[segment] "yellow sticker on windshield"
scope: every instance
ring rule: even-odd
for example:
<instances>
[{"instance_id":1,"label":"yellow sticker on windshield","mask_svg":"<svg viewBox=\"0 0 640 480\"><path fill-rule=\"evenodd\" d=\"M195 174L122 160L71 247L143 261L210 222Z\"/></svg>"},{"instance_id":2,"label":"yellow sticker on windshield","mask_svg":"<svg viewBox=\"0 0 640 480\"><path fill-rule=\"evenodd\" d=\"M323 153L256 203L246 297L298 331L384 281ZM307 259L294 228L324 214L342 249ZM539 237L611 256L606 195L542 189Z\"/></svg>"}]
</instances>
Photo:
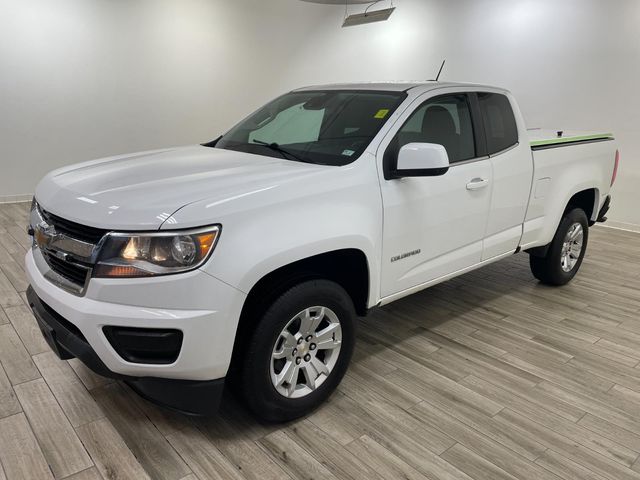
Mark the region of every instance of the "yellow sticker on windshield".
<instances>
[{"instance_id":1,"label":"yellow sticker on windshield","mask_svg":"<svg viewBox=\"0 0 640 480\"><path fill-rule=\"evenodd\" d=\"M384 119L388 114L390 110L388 109L381 109L375 114L374 118L379 119Z\"/></svg>"}]
</instances>

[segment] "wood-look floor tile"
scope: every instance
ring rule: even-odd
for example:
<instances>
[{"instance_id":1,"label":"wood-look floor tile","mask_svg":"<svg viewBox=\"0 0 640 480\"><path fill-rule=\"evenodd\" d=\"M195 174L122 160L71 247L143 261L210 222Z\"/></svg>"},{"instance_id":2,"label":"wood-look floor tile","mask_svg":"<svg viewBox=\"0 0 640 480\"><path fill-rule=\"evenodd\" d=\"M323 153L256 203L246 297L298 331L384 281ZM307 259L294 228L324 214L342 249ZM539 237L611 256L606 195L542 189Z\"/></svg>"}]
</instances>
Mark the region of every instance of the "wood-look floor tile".
<instances>
[{"instance_id":1,"label":"wood-look floor tile","mask_svg":"<svg viewBox=\"0 0 640 480\"><path fill-rule=\"evenodd\" d=\"M21 297L3 271L0 268L0 307L6 308L7 307L18 306L23 304Z\"/></svg>"},{"instance_id":2,"label":"wood-look floor tile","mask_svg":"<svg viewBox=\"0 0 640 480\"><path fill-rule=\"evenodd\" d=\"M529 434L538 441L576 463L610 480L640 480L640 475L619 463L575 442L560 434L524 416L506 409L497 416L504 419L509 428L518 429Z\"/></svg>"},{"instance_id":3,"label":"wood-look floor tile","mask_svg":"<svg viewBox=\"0 0 640 480\"><path fill-rule=\"evenodd\" d=\"M542 480L558 480L555 476L506 447L496 442L441 410L428 403L424 402L410 409L411 413L419 420L447 432L451 436L458 442L497 467L518 478L534 478Z\"/></svg>"},{"instance_id":4,"label":"wood-look floor tile","mask_svg":"<svg viewBox=\"0 0 640 480\"><path fill-rule=\"evenodd\" d=\"M40 374L20 338L11 324L0 325L0 361L8 377L13 385L22 383L39 378Z\"/></svg>"},{"instance_id":5,"label":"wood-look floor tile","mask_svg":"<svg viewBox=\"0 0 640 480\"><path fill-rule=\"evenodd\" d=\"M611 423L605 420L590 414L586 414L578 423L580 425L600 435L627 447L635 452L640 453L640 435L632 432L617 425Z\"/></svg>"},{"instance_id":6,"label":"wood-look floor tile","mask_svg":"<svg viewBox=\"0 0 640 480\"><path fill-rule=\"evenodd\" d=\"M22 247L23 251L25 251L31 247L32 243L31 239L26 231L26 225L27 223L24 218L24 212L17 213L18 220L16 225L10 225L7 227L7 231L16 242Z\"/></svg>"},{"instance_id":7,"label":"wood-look floor tile","mask_svg":"<svg viewBox=\"0 0 640 480\"><path fill-rule=\"evenodd\" d=\"M40 447L24 414L23 413L0 419L0 461L7 479L8 480L39 479L45 480L54 478Z\"/></svg>"},{"instance_id":8,"label":"wood-look floor tile","mask_svg":"<svg viewBox=\"0 0 640 480\"><path fill-rule=\"evenodd\" d=\"M333 474L338 478L358 479L385 480L376 470L336 442L330 436L308 421L299 421L285 429L286 434L297 444L310 453Z\"/></svg>"},{"instance_id":9,"label":"wood-look floor tile","mask_svg":"<svg viewBox=\"0 0 640 480\"><path fill-rule=\"evenodd\" d=\"M595 344L603 348L634 359L640 361L640 350L637 348L633 348L626 346L620 345L614 342L610 341L606 339L601 339ZM638 323L640 326L640 317Z\"/></svg>"},{"instance_id":10,"label":"wood-look floor tile","mask_svg":"<svg viewBox=\"0 0 640 480\"><path fill-rule=\"evenodd\" d=\"M170 443L186 462L190 469L201 479L224 480L244 479L242 473L197 429L183 431L178 431L167 437Z\"/></svg>"},{"instance_id":11,"label":"wood-look floor tile","mask_svg":"<svg viewBox=\"0 0 640 480\"><path fill-rule=\"evenodd\" d=\"M593 472L579 464L550 449L549 448L541 457L536 460L536 463L559 476L560 478L568 480L604 480L605 478Z\"/></svg>"},{"instance_id":12,"label":"wood-look floor tile","mask_svg":"<svg viewBox=\"0 0 640 480\"><path fill-rule=\"evenodd\" d=\"M365 434L368 425L370 421L375 423L375 419L373 415L364 409L343 392L343 387L340 387L325 403L322 408L318 409L309 415L308 419L317 426L321 428L328 433L337 441L343 445L348 444Z\"/></svg>"},{"instance_id":13,"label":"wood-look floor tile","mask_svg":"<svg viewBox=\"0 0 640 480\"><path fill-rule=\"evenodd\" d=\"M377 392L388 400L401 408L407 409L423 400L421 398L403 389L398 387L392 383L385 377L378 374L360 365L352 365L347 374L347 378L344 380L347 391L350 380L356 382L365 387L373 383L378 384Z\"/></svg>"},{"instance_id":14,"label":"wood-look floor tile","mask_svg":"<svg viewBox=\"0 0 640 480\"><path fill-rule=\"evenodd\" d=\"M269 452L283 467L292 478L321 478L331 480L338 480L339 477L334 476L323 464L310 453L304 449L294 440L282 431L277 431L258 441L268 453Z\"/></svg>"},{"instance_id":15,"label":"wood-look floor tile","mask_svg":"<svg viewBox=\"0 0 640 480\"><path fill-rule=\"evenodd\" d=\"M0 268L18 293L27 291L28 284L24 269L19 262L16 262L13 258L8 261L4 262L0 262Z\"/></svg>"},{"instance_id":16,"label":"wood-look floor tile","mask_svg":"<svg viewBox=\"0 0 640 480\"><path fill-rule=\"evenodd\" d=\"M139 408L130 402L123 388L119 384L116 383L94 389L91 393L140 463L154 480L178 480L189 473L189 469L183 460Z\"/></svg>"},{"instance_id":17,"label":"wood-look floor tile","mask_svg":"<svg viewBox=\"0 0 640 480\"><path fill-rule=\"evenodd\" d=\"M114 383L114 380L109 378L103 377L95 373L86 366L78 359L75 358L67 361L68 363L85 386L88 391L98 387L108 385Z\"/></svg>"},{"instance_id":18,"label":"wood-look floor tile","mask_svg":"<svg viewBox=\"0 0 640 480\"><path fill-rule=\"evenodd\" d=\"M569 363L579 368L584 371L591 373L594 377L598 377L629 388L640 393L640 370L634 368L630 366L622 364L618 362L610 361L601 357L589 355L585 353L572 359Z\"/></svg>"},{"instance_id":19,"label":"wood-look floor tile","mask_svg":"<svg viewBox=\"0 0 640 480\"><path fill-rule=\"evenodd\" d=\"M495 480L516 480L518 479L485 459L479 455L460 444L456 444L443 454L442 458L450 463L465 473L472 478L482 479L483 478Z\"/></svg>"},{"instance_id":20,"label":"wood-look floor tile","mask_svg":"<svg viewBox=\"0 0 640 480\"><path fill-rule=\"evenodd\" d=\"M103 480L103 478L96 467L92 467L78 473L65 478L64 480Z\"/></svg>"},{"instance_id":21,"label":"wood-look floor tile","mask_svg":"<svg viewBox=\"0 0 640 480\"><path fill-rule=\"evenodd\" d=\"M388 406L373 392L366 393L361 390L354 389L348 393L356 399L345 396L339 397L339 408L332 404L329 409L320 409L308 419L315 424L319 425L331 436L345 424L362 433L359 438L367 436L405 462L423 473L429 471L426 467L443 469L437 456L455 443L450 437L434 428L419 424L404 412L400 414L397 409ZM318 422L317 417L325 418L329 412L336 417L334 423Z\"/></svg>"},{"instance_id":22,"label":"wood-look floor tile","mask_svg":"<svg viewBox=\"0 0 640 480\"><path fill-rule=\"evenodd\" d=\"M1 364L0 367L0 419L21 412L22 409L16 396L13 387Z\"/></svg>"},{"instance_id":23,"label":"wood-look floor tile","mask_svg":"<svg viewBox=\"0 0 640 480\"><path fill-rule=\"evenodd\" d=\"M0 242L3 246L4 250L6 251L14 258L15 255L23 254L25 253L25 249L9 232L10 229L14 229L12 225L6 225L4 231L0 233Z\"/></svg>"},{"instance_id":24,"label":"wood-look floor tile","mask_svg":"<svg viewBox=\"0 0 640 480\"><path fill-rule=\"evenodd\" d=\"M609 394L597 394L593 392L580 391L576 389L571 390L549 382L543 382L536 387L561 400L578 406L585 411L635 433L640 434L640 420L632 413L624 400L618 400L613 396ZM636 411L636 405L632 405L632 409Z\"/></svg>"},{"instance_id":25,"label":"wood-look floor tile","mask_svg":"<svg viewBox=\"0 0 640 480\"><path fill-rule=\"evenodd\" d=\"M11 307L5 308L5 312L9 318L11 323L19 336L30 355L35 355L42 352L51 351L45 340L29 307L22 305L15 307Z\"/></svg>"},{"instance_id":26,"label":"wood-look floor tile","mask_svg":"<svg viewBox=\"0 0 640 480\"><path fill-rule=\"evenodd\" d=\"M167 436L184 429L193 427L192 419L188 416L160 407L143 398L138 395L129 387L125 385L121 385L125 391L125 394L131 403L137 406L149 419L162 435Z\"/></svg>"},{"instance_id":27,"label":"wood-look floor tile","mask_svg":"<svg viewBox=\"0 0 640 480\"><path fill-rule=\"evenodd\" d=\"M60 360L53 352L49 351L32 357L35 363L69 420L74 427L103 418L104 414L101 409L76 375L67 362Z\"/></svg>"},{"instance_id":28,"label":"wood-look floor tile","mask_svg":"<svg viewBox=\"0 0 640 480\"><path fill-rule=\"evenodd\" d=\"M470 364L474 365L478 368L490 370L498 372L502 375L510 377L516 382L520 382L524 385L532 386L540 382L542 378L525 369L521 368L503 360L506 355L502 355L497 358L468 346L461 343L457 340L450 340L432 332L424 333L442 348L447 350L451 353L456 355Z\"/></svg>"},{"instance_id":29,"label":"wood-look floor tile","mask_svg":"<svg viewBox=\"0 0 640 480\"><path fill-rule=\"evenodd\" d=\"M3 264L9 263L14 261L13 257L4 246L0 240L0 265ZM0 234L7 233L1 223L0 223ZM0 217L0 222L1 222L1 218Z\"/></svg>"},{"instance_id":30,"label":"wood-look floor tile","mask_svg":"<svg viewBox=\"0 0 640 480\"><path fill-rule=\"evenodd\" d=\"M519 411L536 412L542 415L551 414L575 422L584 416L585 411L532 387L527 389L518 389L500 379L486 376L482 378L473 376L469 376L462 381L461 384L472 390L496 401L514 410Z\"/></svg>"},{"instance_id":31,"label":"wood-look floor tile","mask_svg":"<svg viewBox=\"0 0 640 480\"><path fill-rule=\"evenodd\" d=\"M77 427L76 431L104 479L115 480L152 480L145 471L112 424L106 418Z\"/></svg>"},{"instance_id":32,"label":"wood-look floor tile","mask_svg":"<svg viewBox=\"0 0 640 480\"><path fill-rule=\"evenodd\" d=\"M371 414L371 418L367 422L366 426L362 433L370 436L385 446L390 442L402 447L406 453L413 452L418 456L425 450L440 454L456 442L445 433L429 426L416 423L414 417L406 410L398 407L376 392L355 382L350 382L341 389L351 398Z\"/></svg>"},{"instance_id":33,"label":"wood-look floor tile","mask_svg":"<svg viewBox=\"0 0 640 480\"><path fill-rule=\"evenodd\" d=\"M541 415L529 414L531 419L579 444L625 466L630 467L638 457L638 453L624 446L617 441L612 440L582 426L555 416L549 415L543 416Z\"/></svg>"},{"instance_id":34,"label":"wood-look floor tile","mask_svg":"<svg viewBox=\"0 0 640 480\"><path fill-rule=\"evenodd\" d=\"M210 419L198 419L193 421L212 444L216 445L225 457L249 480L276 480L287 476L279 465L262 449L252 440L243 435L239 437L236 433L243 423L237 424L233 419L226 416L218 416Z\"/></svg>"},{"instance_id":35,"label":"wood-look floor tile","mask_svg":"<svg viewBox=\"0 0 640 480\"><path fill-rule=\"evenodd\" d=\"M582 369L570 362L565 364L553 364L541 361L534 356L506 354L501 358L504 362L535 375L547 381L581 389L589 389L595 391L607 392L615 384L610 380L593 375L592 373Z\"/></svg>"},{"instance_id":36,"label":"wood-look floor tile","mask_svg":"<svg viewBox=\"0 0 640 480\"><path fill-rule=\"evenodd\" d=\"M38 379L33 381L21 384L15 387L16 394L23 408L40 446L56 478L63 478L91 467L93 463L76 434L74 430L43 379Z\"/></svg>"},{"instance_id":37,"label":"wood-look floor tile","mask_svg":"<svg viewBox=\"0 0 640 480\"><path fill-rule=\"evenodd\" d=\"M490 416L494 415L502 409L503 405L493 401L457 383L438 375L424 376L402 370L399 370L386 377L393 383L421 398L435 404L441 405L462 406Z\"/></svg>"},{"instance_id":38,"label":"wood-look floor tile","mask_svg":"<svg viewBox=\"0 0 640 480\"><path fill-rule=\"evenodd\" d=\"M369 437L365 435L348 444L346 448L350 453L359 459L375 471L379 477L386 479L399 478L410 480L427 480L427 477L419 471L379 444ZM441 460L437 462L441 468L452 476L449 478L464 479L462 472L456 471L444 461ZM445 478L443 475L432 475L438 478ZM435 455L431 458L441 459ZM430 468L430 473L436 469Z\"/></svg>"}]
</instances>

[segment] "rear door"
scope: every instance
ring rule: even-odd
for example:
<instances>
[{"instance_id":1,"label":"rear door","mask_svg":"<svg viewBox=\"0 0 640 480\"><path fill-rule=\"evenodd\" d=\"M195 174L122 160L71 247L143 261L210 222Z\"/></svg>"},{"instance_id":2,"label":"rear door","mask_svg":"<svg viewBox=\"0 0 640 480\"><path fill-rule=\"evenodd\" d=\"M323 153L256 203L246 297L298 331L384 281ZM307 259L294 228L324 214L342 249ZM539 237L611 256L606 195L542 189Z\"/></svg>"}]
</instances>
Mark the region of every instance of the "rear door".
<instances>
[{"instance_id":1,"label":"rear door","mask_svg":"<svg viewBox=\"0 0 640 480\"><path fill-rule=\"evenodd\" d=\"M533 158L526 138L520 139L521 132L525 132L524 123L513 98L504 92L477 92L478 105L483 121L487 147L493 172L493 188L483 252L483 261L517 250L522 236L522 230L531 189L533 174Z\"/></svg>"},{"instance_id":2,"label":"rear door","mask_svg":"<svg viewBox=\"0 0 640 480\"><path fill-rule=\"evenodd\" d=\"M384 215L381 297L386 297L422 287L432 281L480 263L491 198L492 168L490 160L486 157L479 113L472 103L472 96L464 92L455 92L435 95L433 91L417 99L401 117L396 125L382 143L378 153L379 159ZM399 149L404 145L416 142L443 144L448 153L451 167L444 176L390 179L384 174L394 167Z\"/></svg>"}]
</instances>

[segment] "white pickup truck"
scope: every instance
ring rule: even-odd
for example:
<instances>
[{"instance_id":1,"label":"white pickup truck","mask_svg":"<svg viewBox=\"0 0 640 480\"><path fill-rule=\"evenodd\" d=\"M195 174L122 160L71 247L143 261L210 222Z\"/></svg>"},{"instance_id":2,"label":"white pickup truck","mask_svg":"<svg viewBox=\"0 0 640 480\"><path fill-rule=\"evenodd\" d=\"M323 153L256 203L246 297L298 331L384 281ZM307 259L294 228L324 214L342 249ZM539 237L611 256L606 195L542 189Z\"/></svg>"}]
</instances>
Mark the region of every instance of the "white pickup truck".
<instances>
[{"instance_id":1,"label":"white pickup truck","mask_svg":"<svg viewBox=\"0 0 640 480\"><path fill-rule=\"evenodd\" d=\"M27 253L28 299L48 344L62 359L77 357L98 373L125 380L142 395L168 407L196 415L215 412L226 381L257 416L270 421L293 419L310 411L330 395L346 372L354 346L356 318L369 310L524 250L529 253L532 272L541 282L559 286L571 280L581 266L591 225L605 219L619 156L613 136L527 130L514 98L505 90L486 86L430 82L332 85L295 90L272 101L219 138L207 144L124 155L62 168L47 175L36 188L29 229L34 247Z\"/></svg>"}]
</instances>

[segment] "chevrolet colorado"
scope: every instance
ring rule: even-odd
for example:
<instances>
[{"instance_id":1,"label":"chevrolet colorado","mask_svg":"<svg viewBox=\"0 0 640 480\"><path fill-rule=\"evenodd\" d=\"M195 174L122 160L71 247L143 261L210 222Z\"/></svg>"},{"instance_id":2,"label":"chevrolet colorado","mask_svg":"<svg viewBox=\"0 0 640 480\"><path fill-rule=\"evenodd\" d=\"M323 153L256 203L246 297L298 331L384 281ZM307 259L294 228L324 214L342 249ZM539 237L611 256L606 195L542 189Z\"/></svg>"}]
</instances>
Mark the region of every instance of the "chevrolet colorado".
<instances>
[{"instance_id":1,"label":"chevrolet colorado","mask_svg":"<svg viewBox=\"0 0 640 480\"><path fill-rule=\"evenodd\" d=\"M529 252L532 274L545 284L564 285L578 272L585 253L590 225L605 219L619 158L613 135L527 130L513 95L503 89L477 85L429 82L332 85L299 89L278 98L245 119L220 138L206 144L123 155L62 168L47 175L36 188L29 228L34 247L27 253L28 300L46 340L61 359L77 357L97 373L125 380L140 394L167 407L198 415L216 411L225 382L231 384L255 415L274 422L300 417L320 404L337 387L348 366L354 345L356 318L372 309L521 251Z\"/></svg>"}]
</instances>

